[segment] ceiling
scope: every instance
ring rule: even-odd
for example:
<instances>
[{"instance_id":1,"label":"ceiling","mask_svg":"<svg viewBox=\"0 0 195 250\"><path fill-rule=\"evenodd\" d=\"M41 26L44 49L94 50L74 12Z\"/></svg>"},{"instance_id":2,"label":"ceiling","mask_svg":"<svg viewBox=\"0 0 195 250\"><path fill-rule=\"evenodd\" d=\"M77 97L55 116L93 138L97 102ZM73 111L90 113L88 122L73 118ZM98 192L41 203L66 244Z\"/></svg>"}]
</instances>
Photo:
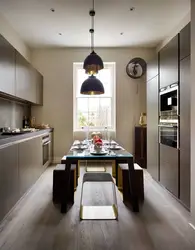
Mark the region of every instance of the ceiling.
<instances>
[{"instance_id":1,"label":"ceiling","mask_svg":"<svg viewBox=\"0 0 195 250\"><path fill-rule=\"evenodd\" d=\"M124 47L135 46L154 47L166 37L169 33L190 11L190 0L95 0L95 7L96 12L95 21L95 47ZM88 47L90 43L89 29L91 25L91 19L88 13L92 6L92 0L0 0L0 13L11 25L18 33L23 40L32 48L43 47ZM130 11L131 6L135 8L135 11ZM55 8L54 13L49 9Z\"/></svg>"}]
</instances>

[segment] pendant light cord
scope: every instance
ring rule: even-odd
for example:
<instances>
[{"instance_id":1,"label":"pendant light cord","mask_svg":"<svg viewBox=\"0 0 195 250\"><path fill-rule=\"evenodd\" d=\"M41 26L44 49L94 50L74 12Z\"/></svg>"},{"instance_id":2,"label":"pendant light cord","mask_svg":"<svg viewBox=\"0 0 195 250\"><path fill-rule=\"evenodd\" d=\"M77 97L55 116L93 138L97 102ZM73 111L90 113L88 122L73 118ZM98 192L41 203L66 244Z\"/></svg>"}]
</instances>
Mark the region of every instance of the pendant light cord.
<instances>
[{"instance_id":1,"label":"pendant light cord","mask_svg":"<svg viewBox=\"0 0 195 250\"><path fill-rule=\"evenodd\" d=\"M93 53L94 49L94 23L95 9L95 0L92 0L92 10L90 11L91 21L91 27L90 31L91 35L91 50Z\"/></svg>"}]
</instances>

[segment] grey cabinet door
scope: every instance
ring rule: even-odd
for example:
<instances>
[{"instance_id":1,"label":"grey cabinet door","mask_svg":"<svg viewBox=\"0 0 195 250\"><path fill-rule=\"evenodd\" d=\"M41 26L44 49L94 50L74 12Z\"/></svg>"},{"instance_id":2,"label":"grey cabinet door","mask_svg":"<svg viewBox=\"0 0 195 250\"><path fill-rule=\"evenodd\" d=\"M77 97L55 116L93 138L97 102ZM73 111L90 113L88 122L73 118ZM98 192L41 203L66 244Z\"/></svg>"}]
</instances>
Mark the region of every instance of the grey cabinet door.
<instances>
[{"instance_id":1,"label":"grey cabinet door","mask_svg":"<svg viewBox=\"0 0 195 250\"><path fill-rule=\"evenodd\" d=\"M37 84L36 87L37 85L36 98L36 104L41 105L43 105L43 77L37 70L36 73L36 80Z\"/></svg>"},{"instance_id":2,"label":"grey cabinet door","mask_svg":"<svg viewBox=\"0 0 195 250\"><path fill-rule=\"evenodd\" d=\"M161 50L159 55L160 69L160 88L167 86L171 84L179 82L178 81L178 76L179 56L178 58L179 54L179 36L177 35Z\"/></svg>"},{"instance_id":3,"label":"grey cabinet door","mask_svg":"<svg viewBox=\"0 0 195 250\"><path fill-rule=\"evenodd\" d=\"M183 203L189 208L190 208L190 56L182 60L180 64L180 198Z\"/></svg>"},{"instance_id":4,"label":"grey cabinet door","mask_svg":"<svg viewBox=\"0 0 195 250\"><path fill-rule=\"evenodd\" d=\"M18 176L18 145L12 145L14 146L9 146L0 150L0 220L4 217L15 204L18 200L19 199Z\"/></svg>"},{"instance_id":5,"label":"grey cabinet door","mask_svg":"<svg viewBox=\"0 0 195 250\"><path fill-rule=\"evenodd\" d=\"M158 75L158 54L156 54L154 58L147 62L147 81L151 80L153 78Z\"/></svg>"},{"instance_id":6,"label":"grey cabinet door","mask_svg":"<svg viewBox=\"0 0 195 250\"><path fill-rule=\"evenodd\" d=\"M158 80L158 76L155 77L147 82L147 169L148 171L152 176L155 180L159 180L159 154L158 150L159 146L158 137L158 101L159 91Z\"/></svg>"},{"instance_id":7,"label":"grey cabinet door","mask_svg":"<svg viewBox=\"0 0 195 250\"><path fill-rule=\"evenodd\" d=\"M0 92L2 92L6 94L15 95L15 50L1 35L0 38Z\"/></svg>"},{"instance_id":8,"label":"grey cabinet door","mask_svg":"<svg viewBox=\"0 0 195 250\"><path fill-rule=\"evenodd\" d=\"M24 100L31 101L29 102L36 103L36 84L34 80L33 72L32 67L26 60L24 57L17 52L16 53L16 96Z\"/></svg>"},{"instance_id":9,"label":"grey cabinet door","mask_svg":"<svg viewBox=\"0 0 195 250\"><path fill-rule=\"evenodd\" d=\"M178 149L161 144L160 145L160 181L164 187L165 187L172 193L177 197L179 192L178 187L179 170L178 161L179 153Z\"/></svg>"},{"instance_id":10,"label":"grey cabinet door","mask_svg":"<svg viewBox=\"0 0 195 250\"><path fill-rule=\"evenodd\" d=\"M22 141L19 145L19 179L20 187L19 185L20 191L20 195L23 195L35 182L41 174L43 172L42 163L42 150L41 137L39 137L23 142Z\"/></svg>"},{"instance_id":11,"label":"grey cabinet door","mask_svg":"<svg viewBox=\"0 0 195 250\"><path fill-rule=\"evenodd\" d=\"M191 25L190 23L187 25L181 30L180 35L180 60L181 60L190 55L190 50L191 42L190 44L191 38Z\"/></svg>"}]
</instances>

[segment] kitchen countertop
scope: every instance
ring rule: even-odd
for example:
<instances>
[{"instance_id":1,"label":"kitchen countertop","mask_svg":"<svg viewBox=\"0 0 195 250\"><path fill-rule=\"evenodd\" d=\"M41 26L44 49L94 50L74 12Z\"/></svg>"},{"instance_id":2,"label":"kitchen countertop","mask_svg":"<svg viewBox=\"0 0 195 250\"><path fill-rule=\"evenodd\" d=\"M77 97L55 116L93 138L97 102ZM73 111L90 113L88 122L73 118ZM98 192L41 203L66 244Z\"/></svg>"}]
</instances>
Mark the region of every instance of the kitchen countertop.
<instances>
[{"instance_id":1,"label":"kitchen countertop","mask_svg":"<svg viewBox=\"0 0 195 250\"><path fill-rule=\"evenodd\" d=\"M26 133L22 134L14 135L1 135L0 133L0 148L6 146L7 144L16 143L18 141L29 139L35 137L37 137L42 136L42 135L53 131L53 128L48 128L50 129L41 129L37 131L33 132Z\"/></svg>"}]
</instances>

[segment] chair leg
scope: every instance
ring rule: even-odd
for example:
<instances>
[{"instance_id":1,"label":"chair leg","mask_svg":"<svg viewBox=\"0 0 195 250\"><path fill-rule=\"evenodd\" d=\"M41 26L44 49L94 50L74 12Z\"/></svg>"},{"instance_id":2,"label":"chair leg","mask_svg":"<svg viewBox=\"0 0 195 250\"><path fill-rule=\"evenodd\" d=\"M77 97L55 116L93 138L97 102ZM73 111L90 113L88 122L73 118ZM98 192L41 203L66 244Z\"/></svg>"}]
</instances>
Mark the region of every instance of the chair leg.
<instances>
[{"instance_id":1,"label":"chair leg","mask_svg":"<svg viewBox=\"0 0 195 250\"><path fill-rule=\"evenodd\" d=\"M84 219L83 218L83 206L82 202L83 196L83 188L84 184L83 182L81 188L81 192L80 205L80 220Z\"/></svg>"},{"instance_id":2,"label":"chair leg","mask_svg":"<svg viewBox=\"0 0 195 250\"><path fill-rule=\"evenodd\" d=\"M113 207L114 211L117 221L118 219L118 207L117 202L116 189L114 181L112 184L113 196L113 202L114 200Z\"/></svg>"}]
</instances>

